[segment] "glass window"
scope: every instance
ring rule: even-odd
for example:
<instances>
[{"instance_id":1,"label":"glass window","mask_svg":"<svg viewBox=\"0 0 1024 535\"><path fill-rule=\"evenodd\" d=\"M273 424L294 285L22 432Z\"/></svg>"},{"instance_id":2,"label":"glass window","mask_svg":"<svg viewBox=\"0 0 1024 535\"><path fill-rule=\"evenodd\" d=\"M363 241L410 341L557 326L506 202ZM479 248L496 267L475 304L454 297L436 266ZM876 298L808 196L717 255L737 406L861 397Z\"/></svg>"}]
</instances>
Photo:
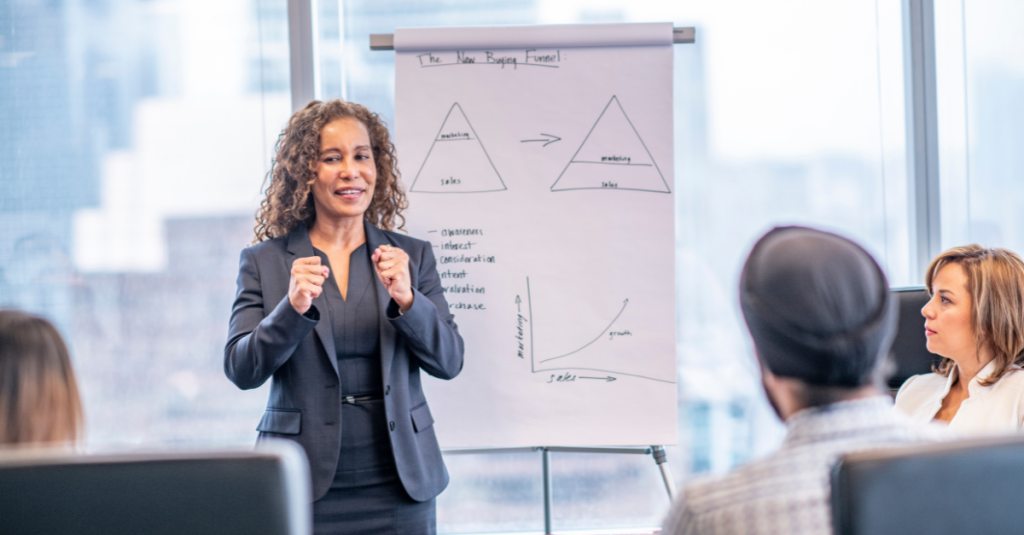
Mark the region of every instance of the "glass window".
<instances>
[{"instance_id":1,"label":"glass window","mask_svg":"<svg viewBox=\"0 0 1024 535\"><path fill-rule=\"evenodd\" d=\"M26 309L52 319L69 341L84 400L88 448L127 443L214 443L251 446L267 391L241 392L223 376L223 354L240 250L253 239L254 213L277 135L290 113L286 0L240 0L208 3L171 0L156 2L124 0L113 2L15 2L0 10L0 209L0 306Z\"/></svg>"},{"instance_id":2,"label":"glass window","mask_svg":"<svg viewBox=\"0 0 1024 535\"><path fill-rule=\"evenodd\" d=\"M1024 85L1024 59L1018 52L1024 45L1024 36L1015 28L1024 17L1024 5L1010 0L936 2L936 46L938 109L940 150L939 155L942 203L941 207L943 248L975 242L984 246L1009 248L1019 253L1024 251L1024 221L1021 214L1024 207L1024 158L1019 149L1019 142L1024 142L1024 103L1020 98Z\"/></svg>"},{"instance_id":3,"label":"glass window","mask_svg":"<svg viewBox=\"0 0 1024 535\"><path fill-rule=\"evenodd\" d=\"M679 388L679 447L669 448L669 458L680 482L697 472L721 472L774 449L783 431L762 395L757 368L739 311L735 288L746 252L758 236L776 224L808 224L841 232L862 242L885 266L895 287L917 280L909 270L903 75L902 14L898 3L788 1L766 3L750 0L696 2L563 0L391 2L321 0L318 9L318 96L341 97L363 103L394 124L394 52L369 51L369 34L390 34L398 27L668 21L697 28L697 45L675 45L676 221ZM669 505L655 465L649 456L552 453L555 529L657 526ZM539 454L448 456L452 482L438 502L441 532L537 530L543 526Z\"/></svg>"},{"instance_id":4,"label":"glass window","mask_svg":"<svg viewBox=\"0 0 1024 535\"><path fill-rule=\"evenodd\" d=\"M240 250L252 241L255 212L278 134L290 115L287 1L237 0L218 2L119 0L110 2L15 2L0 11L0 306L26 309L50 317L68 339L83 391L89 447L142 442L251 445L267 389L241 392L224 377L221 364ZM695 473L724 471L774 449L783 431L764 399L735 294L739 271L750 244L772 225L797 223L826 227L852 236L873 251L897 287L920 280L909 269L901 11L898 3L728 0L683 3L651 0L485 0L418 1L320 0L314 2L316 93L321 98L342 97L365 104L394 125L394 52L370 52L368 35L416 26L668 21L697 28L697 44L674 47L679 397L679 445L668 450L679 484ZM962 116L962 195L943 200L962 207L973 239L1019 248L1015 173L1020 165L1012 144L1020 128L1014 100L1024 69L1012 53L1019 8L1008 0L983 0L941 19L961 28L962 44L942 41L940 71L960 65L963 99L940 83L940 118ZM651 456L552 453L556 529L644 527L658 525L669 504ZM441 532L540 530L543 521L540 453L447 456L452 483L437 503Z\"/></svg>"}]
</instances>

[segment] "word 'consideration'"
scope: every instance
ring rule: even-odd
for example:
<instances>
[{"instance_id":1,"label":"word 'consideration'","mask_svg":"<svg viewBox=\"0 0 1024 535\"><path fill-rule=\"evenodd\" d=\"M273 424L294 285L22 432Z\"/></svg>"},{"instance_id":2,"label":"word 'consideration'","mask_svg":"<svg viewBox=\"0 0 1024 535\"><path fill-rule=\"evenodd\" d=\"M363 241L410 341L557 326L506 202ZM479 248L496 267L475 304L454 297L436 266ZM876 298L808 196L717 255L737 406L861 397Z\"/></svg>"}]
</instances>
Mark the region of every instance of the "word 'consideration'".
<instances>
[{"instance_id":1,"label":"word 'consideration'","mask_svg":"<svg viewBox=\"0 0 1024 535\"><path fill-rule=\"evenodd\" d=\"M495 256L481 255L470 256L464 255L458 255L456 256L441 256L439 259L439 263L443 265L445 264L460 263L486 263L491 264L495 263Z\"/></svg>"}]
</instances>

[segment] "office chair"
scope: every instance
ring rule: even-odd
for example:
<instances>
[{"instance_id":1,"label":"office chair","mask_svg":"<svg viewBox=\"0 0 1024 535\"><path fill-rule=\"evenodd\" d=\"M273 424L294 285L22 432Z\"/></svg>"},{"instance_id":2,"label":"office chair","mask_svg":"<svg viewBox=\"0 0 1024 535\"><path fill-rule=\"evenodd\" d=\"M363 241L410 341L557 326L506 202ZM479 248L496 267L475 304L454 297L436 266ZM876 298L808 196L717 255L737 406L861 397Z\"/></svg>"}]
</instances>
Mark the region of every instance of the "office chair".
<instances>
[{"instance_id":1,"label":"office chair","mask_svg":"<svg viewBox=\"0 0 1024 535\"><path fill-rule=\"evenodd\" d=\"M70 455L65 452L11 450L0 452L0 532L7 534L169 534L210 534L307 535L311 533L311 507L308 463L300 446L290 442L263 442L256 451L177 452Z\"/></svg>"},{"instance_id":2,"label":"office chair","mask_svg":"<svg viewBox=\"0 0 1024 535\"><path fill-rule=\"evenodd\" d=\"M959 535L963 534L1018 535L1024 531L1024 508L1019 507L1021 483L1024 479L1024 437L1014 436L968 440L854 453L843 456L832 470L832 498L834 531L836 535Z\"/></svg>"}]
</instances>

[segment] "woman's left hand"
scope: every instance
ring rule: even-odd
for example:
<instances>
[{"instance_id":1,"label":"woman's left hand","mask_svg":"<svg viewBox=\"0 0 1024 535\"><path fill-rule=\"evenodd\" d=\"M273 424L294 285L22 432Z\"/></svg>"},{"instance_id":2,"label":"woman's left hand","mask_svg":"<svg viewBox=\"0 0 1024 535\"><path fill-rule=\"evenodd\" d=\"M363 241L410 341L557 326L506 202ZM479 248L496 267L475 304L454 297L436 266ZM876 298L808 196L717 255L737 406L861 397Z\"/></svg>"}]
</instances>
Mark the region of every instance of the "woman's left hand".
<instances>
[{"instance_id":1,"label":"woman's left hand","mask_svg":"<svg viewBox=\"0 0 1024 535\"><path fill-rule=\"evenodd\" d=\"M372 255L372 261L377 274L388 293L400 308L401 314L407 312L412 305L414 297L411 287L411 278L409 272L409 256L401 249L384 244L378 247Z\"/></svg>"}]
</instances>

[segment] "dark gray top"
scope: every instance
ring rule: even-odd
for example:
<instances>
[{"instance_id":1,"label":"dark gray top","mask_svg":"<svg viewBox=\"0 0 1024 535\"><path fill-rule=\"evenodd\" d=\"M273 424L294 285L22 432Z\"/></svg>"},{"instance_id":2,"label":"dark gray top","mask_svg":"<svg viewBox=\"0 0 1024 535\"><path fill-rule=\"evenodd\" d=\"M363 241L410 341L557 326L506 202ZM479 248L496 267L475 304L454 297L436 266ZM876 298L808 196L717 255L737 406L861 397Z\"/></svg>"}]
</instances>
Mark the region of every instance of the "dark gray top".
<instances>
[{"instance_id":1,"label":"dark gray top","mask_svg":"<svg viewBox=\"0 0 1024 535\"><path fill-rule=\"evenodd\" d=\"M342 396L356 396L383 393L383 382L380 358L380 348L379 307L373 285L375 275L368 249L365 243L355 249L350 255L347 299L343 299L335 278L331 275L324 284L324 291L335 344L341 391ZM316 254L324 265L330 266L326 254L314 248Z\"/></svg>"}]
</instances>

